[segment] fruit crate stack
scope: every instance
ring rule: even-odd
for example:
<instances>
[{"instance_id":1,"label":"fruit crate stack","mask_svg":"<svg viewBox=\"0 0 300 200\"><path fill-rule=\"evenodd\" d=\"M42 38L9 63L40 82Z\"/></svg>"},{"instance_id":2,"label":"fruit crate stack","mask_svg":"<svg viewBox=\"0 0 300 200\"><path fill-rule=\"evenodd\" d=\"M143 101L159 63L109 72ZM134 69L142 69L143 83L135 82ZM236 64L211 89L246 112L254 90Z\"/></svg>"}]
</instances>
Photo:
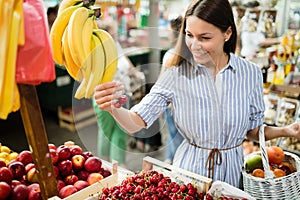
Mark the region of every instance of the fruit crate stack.
<instances>
[{"instance_id":1,"label":"fruit crate stack","mask_svg":"<svg viewBox=\"0 0 300 200\"><path fill-rule=\"evenodd\" d=\"M81 129L94 123L96 123L97 120L95 116L95 113L92 107L83 110L75 111L71 108L62 109L60 106L58 109L58 113L59 125L60 127L65 128L71 131L71 132L75 132L77 130Z\"/></svg>"}]
</instances>

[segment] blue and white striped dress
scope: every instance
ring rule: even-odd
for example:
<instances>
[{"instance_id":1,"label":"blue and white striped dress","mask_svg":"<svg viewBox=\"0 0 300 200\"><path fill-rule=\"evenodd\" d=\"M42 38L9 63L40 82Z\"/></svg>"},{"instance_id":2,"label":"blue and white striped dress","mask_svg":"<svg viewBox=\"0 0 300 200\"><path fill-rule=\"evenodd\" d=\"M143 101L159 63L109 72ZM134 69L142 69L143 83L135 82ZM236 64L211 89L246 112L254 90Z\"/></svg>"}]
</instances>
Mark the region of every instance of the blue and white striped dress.
<instances>
[{"instance_id":1,"label":"blue and white striped dress","mask_svg":"<svg viewBox=\"0 0 300 200\"><path fill-rule=\"evenodd\" d=\"M155 121L166 108L171 101L174 108L174 119L179 130L185 139L178 148L174 158L174 165L179 167L204 176L208 177L208 170L205 163L211 150L195 147L189 143L193 143L201 147L222 149L236 146L242 143L246 136L247 131L259 126L263 124L264 112L262 74L260 68L256 65L232 54L231 53L229 63L225 68L218 73L214 81L207 68L199 65L192 67L184 63L182 66L168 69L166 71L155 84L150 91L139 104L134 106L132 110L141 116L147 124L147 128ZM242 146L228 150L220 151L222 156L222 165L215 165L214 172L213 181L218 180L226 182L234 186L238 187L243 163L243 153Z\"/></svg>"}]
</instances>

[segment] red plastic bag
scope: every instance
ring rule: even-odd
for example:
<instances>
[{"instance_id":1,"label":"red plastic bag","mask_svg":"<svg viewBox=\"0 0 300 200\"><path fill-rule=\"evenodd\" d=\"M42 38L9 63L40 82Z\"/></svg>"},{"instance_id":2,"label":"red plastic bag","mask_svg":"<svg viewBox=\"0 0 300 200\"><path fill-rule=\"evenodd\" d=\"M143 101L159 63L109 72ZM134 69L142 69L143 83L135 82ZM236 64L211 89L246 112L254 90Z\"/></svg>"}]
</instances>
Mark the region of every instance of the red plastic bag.
<instances>
[{"instance_id":1,"label":"red plastic bag","mask_svg":"<svg viewBox=\"0 0 300 200\"><path fill-rule=\"evenodd\" d=\"M52 54L51 46L49 36L49 29L44 5L42 0L24 0L23 6L24 16L25 42L24 46L19 46L18 49L16 69L16 83L37 85L43 82L50 82L55 80L55 66Z\"/></svg>"}]
</instances>

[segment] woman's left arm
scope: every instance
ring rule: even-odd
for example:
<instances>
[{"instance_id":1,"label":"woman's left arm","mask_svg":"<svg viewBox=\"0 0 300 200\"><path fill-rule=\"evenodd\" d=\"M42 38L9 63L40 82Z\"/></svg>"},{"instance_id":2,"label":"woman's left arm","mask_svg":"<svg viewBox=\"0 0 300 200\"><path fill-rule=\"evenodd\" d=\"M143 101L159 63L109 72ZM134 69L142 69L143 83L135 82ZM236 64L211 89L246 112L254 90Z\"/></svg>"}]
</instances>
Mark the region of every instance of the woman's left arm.
<instances>
[{"instance_id":1,"label":"woman's left arm","mask_svg":"<svg viewBox=\"0 0 300 200\"><path fill-rule=\"evenodd\" d=\"M265 140L269 140L281 137L293 137L299 139L300 139L300 123L294 123L283 127L267 126L266 125L264 131L265 135ZM257 126L257 128L250 130L247 134L247 138L251 140L258 141L259 139L259 135L258 133L259 129Z\"/></svg>"}]
</instances>

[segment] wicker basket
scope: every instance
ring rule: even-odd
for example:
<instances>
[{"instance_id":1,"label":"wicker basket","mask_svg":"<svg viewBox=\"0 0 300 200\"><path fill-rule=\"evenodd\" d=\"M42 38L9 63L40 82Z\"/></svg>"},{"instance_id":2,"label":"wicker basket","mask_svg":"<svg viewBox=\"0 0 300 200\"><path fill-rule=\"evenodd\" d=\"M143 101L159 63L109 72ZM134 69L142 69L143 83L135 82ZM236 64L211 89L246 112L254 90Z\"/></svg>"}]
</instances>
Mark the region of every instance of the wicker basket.
<instances>
[{"instance_id":1,"label":"wicker basket","mask_svg":"<svg viewBox=\"0 0 300 200\"><path fill-rule=\"evenodd\" d=\"M269 163L266 151L264 132L264 126L261 126L259 132L260 152L255 152L245 157L246 161L249 156L256 154L261 154L262 156L263 165L265 173L265 178L259 178L255 177L248 173L244 170L242 171L244 191L252 196L257 199L272 199L281 200L285 199L290 200L300 200L300 158L296 155L285 151L285 161L288 161L295 166L296 172L290 174L286 176L279 178L275 178L272 172L269 167Z\"/></svg>"}]
</instances>

